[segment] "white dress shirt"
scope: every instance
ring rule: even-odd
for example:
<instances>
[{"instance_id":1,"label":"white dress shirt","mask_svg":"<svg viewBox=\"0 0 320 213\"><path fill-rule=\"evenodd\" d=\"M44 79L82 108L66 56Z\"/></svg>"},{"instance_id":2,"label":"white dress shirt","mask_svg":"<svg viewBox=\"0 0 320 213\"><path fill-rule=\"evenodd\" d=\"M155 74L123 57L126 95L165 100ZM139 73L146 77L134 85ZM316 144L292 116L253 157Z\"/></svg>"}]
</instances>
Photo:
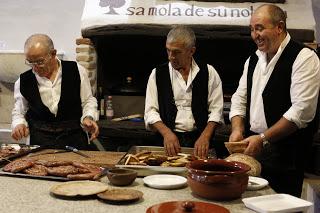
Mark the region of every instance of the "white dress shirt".
<instances>
[{"instance_id":1,"label":"white dress shirt","mask_svg":"<svg viewBox=\"0 0 320 213\"><path fill-rule=\"evenodd\" d=\"M46 105L52 114L57 115L58 108L58 104L60 99L61 90L62 74L62 70L61 61L57 59L59 64L58 71L55 78L52 83L49 78L41 77L35 72L34 73L38 83L38 87L42 102ZM80 89L80 93L82 109L83 114L81 118L81 122L85 116L90 116L95 120L97 120L97 103L96 98L92 96L91 86L85 68L78 64L77 63L78 67L81 81ZM19 124L24 124L28 127L28 124L25 118L25 115L28 109L28 103L26 99L22 95L20 91L20 78L15 82L14 91L14 98L15 102L14 107L12 113L12 130ZM73 83L69 82L71 84Z\"/></svg>"},{"instance_id":2,"label":"white dress shirt","mask_svg":"<svg viewBox=\"0 0 320 213\"><path fill-rule=\"evenodd\" d=\"M188 77L187 84L179 72L179 71L174 69L169 62L169 70L171 82L173 88L173 92L176 108L177 106L177 113L175 123L175 131L183 132L187 131L191 131L196 129L195 122L192 112L191 106L192 96L192 82L196 76L199 71L199 67L193 59L192 64ZM208 68L209 78L208 82L203 82L208 84L208 122L213 121L217 123L223 123L223 100L222 83L218 74L214 68L210 65L207 65ZM158 95L156 81L156 69L153 69L148 81L146 93L145 113L144 117L147 130L150 124L153 124L161 120L159 112Z\"/></svg>"},{"instance_id":3,"label":"white dress shirt","mask_svg":"<svg viewBox=\"0 0 320 213\"><path fill-rule=\"evenodd\" d=\"M320 85L320 71L319 60L315 52L307 48L303 48L298 55L293 64L292 69L290 93L292 104L290 108L284 113L283 117L296 124L298 128L305 128L308 122L312 121L315 115ZM262 95L264 89L271 75L276 64L284 49L291 39L289 34L288 34L281 44L276 54L268 64L267 63L266 54L258 50L256 52L258 57L258 61L253 74L252 81L252 89L250 111L250 130L257 133L263 132L268 128L265 117ZM246 113L247 93L247 76L249 60L247 58L244 68L243 74L240 80L239 85L231 100L231 108L229 116L230 120L233 116L239 115L245 117Z\"/></svg>"}]
</instances>

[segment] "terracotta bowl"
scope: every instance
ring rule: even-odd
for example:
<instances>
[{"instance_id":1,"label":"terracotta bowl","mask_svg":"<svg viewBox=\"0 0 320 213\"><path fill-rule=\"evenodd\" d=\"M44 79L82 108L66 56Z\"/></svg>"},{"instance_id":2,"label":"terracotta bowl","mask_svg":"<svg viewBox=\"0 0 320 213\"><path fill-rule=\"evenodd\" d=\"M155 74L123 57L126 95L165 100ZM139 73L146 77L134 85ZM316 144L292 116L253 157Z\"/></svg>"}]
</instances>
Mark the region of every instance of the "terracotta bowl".
<instances>
[{"instance_id":1,"label":"terracotta bowl","mask_svg":"<svg viewBox=\"0 0 320 213\"><path fill-rule=\"evenodd\" d=\"M209 160L196 160L191 162L187 164L188 172L187 178L189 187L190 187L193 193L201 197L214 200L230 200L235 199L241 197L242 193L246 190L248 183L248 176L247 171L251 170L248 165L238 162L230 162L225 160L219 159L211 159Z\"/></svg>"},{"instance_id":2,"label":"terracotta bowl","mask_svg":"<svg viewBox=\"0 0 320 213\"><path fill-rule=\"evenodd\" d=\"M133 170L128 169L114 168L115 169L111 169L107 172L107 176L109 180L113 185L120 186L124 186L132 184L132 182L136 179L137 175L137 172Z\"/></svg>"}]
</instances>

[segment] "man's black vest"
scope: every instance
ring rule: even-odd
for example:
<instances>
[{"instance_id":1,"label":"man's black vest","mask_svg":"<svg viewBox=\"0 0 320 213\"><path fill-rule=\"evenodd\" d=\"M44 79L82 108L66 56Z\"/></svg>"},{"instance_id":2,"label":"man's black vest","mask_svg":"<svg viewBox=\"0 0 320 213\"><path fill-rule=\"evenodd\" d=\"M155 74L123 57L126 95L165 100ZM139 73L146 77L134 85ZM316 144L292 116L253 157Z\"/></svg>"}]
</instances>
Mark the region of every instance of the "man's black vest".
<instances>
[{"instance_id":1,"label":"man's black vest","mask_svg":"<svg viewBox=\"0 0 320 213\"><path fill-rule=\"evenodd\" d=\"M272 73L262 94L265 116L268 128L275 124L292 105L291 100L290 91L292 71L292 66L298 54L305 46L297 42L290 40L290 41L284 50L276 64ZM261 157L262 162L265 166L272 167L277 167L280 169L286 168L287 169L302 169L307 149L311 146L313 135L318 128L319 114L317 109L316 115L312 122L309 123L307 128L299 129L294 133L283 139L279 142L274 143L268 148L263 149ZM246 124L246 132L249 132L251 94L252 84L252 78L258 59L257 55L253 54L250 58L248 69L247 82L247 101Z\"/></svg>"},{"instance_id":2,"label":"man's black vest","mask_svg":"<svg viewBox=\"0 0 320 213\"><path fill-rule=\"evenodd\" d=\"M57 116L51 113L47 106L44 105L41 99L36 78L31 69L30 70L20 75L20 92L28 102L29 108L26 115L26 120L31 119L37 121L55 122L60 121L79 120L79 123L82 115L82 111L80 93L80 83L81 83L79 71L76 62L68 61L61 61L62 67L62 75L61 90L61 94L58 106Z\"/></svg>"},{"instance_id":3,"label":"man's black vest","mask_svg":"<svg viewBox=\"0 0 320 213\"><path fill-rule=\"evenodd\" d=\"M160 116L165 125L169 127L171 130L175 130L175 121L177 113L177 108L175 104L171 82L168 63L156 67L156 81L158 93L158 97L159 109ZM200 69L192 83L192 101L191 106L197 129L201 132L206 127L208 119L208 81L209 77L207 65L206 64L198 63Z\"/></svg>"}]
</instances>

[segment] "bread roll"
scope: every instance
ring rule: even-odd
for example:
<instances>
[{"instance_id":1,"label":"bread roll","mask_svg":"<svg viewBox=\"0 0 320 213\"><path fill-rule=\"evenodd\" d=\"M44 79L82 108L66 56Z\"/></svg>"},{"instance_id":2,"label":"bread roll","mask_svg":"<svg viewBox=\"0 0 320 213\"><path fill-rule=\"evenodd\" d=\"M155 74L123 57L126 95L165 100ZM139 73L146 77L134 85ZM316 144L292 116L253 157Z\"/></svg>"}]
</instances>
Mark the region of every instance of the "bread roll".
<instances>
[{"instance_id":1,"label":"bread roll","mask_svg":"<svg viewBox=\"0 0 320 213\"><path fill-rule=\"evenodd\" d=\"M244 163L250 166L251 168L252 169L247 172L249 176L260 176L261 172L261 164L254 158L250 156L240 153L236 153L232 154L224 159L226 160L239 162Z\"/></svg>"}]
</instances>

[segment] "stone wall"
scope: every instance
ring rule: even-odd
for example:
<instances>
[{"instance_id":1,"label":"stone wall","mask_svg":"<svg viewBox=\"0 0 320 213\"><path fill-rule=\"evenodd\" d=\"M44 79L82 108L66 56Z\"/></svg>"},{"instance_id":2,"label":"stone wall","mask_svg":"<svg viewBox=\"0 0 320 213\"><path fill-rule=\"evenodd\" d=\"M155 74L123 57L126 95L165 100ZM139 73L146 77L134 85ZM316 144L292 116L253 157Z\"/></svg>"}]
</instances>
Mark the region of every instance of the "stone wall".
<instances>
[{"instance_id":1,"label":"stone wall","mask_svg":"<svg viewBox=\"0 0 320 213\"><path fill-rule=\"evenodd\" d=\"M96 59L97 61L97 55L94 47L93 44L90 39L86 38L79 38L75 40L77 45L76 50L76 58L77 62L83 66L87 70L91 85L92 89L93 95L95 95L97 90L97 64Z\"/></svg>"}]
</instances>

